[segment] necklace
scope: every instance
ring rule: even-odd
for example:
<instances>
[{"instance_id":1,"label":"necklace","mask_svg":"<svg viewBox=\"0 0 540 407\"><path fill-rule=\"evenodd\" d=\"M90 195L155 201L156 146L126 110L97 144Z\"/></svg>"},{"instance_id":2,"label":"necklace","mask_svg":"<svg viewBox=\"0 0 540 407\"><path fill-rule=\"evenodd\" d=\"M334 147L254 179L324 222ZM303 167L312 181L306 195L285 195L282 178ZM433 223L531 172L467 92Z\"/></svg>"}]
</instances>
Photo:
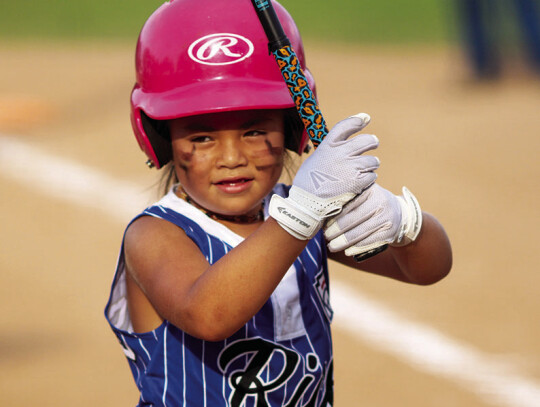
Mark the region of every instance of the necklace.
<instances>
[{"instance_id":1,"label":"necklace","mask_svg":"<svg viewBox=\"0 0 540 407\"><path fill-rule=\"evenodd\" d=\"M202 212L206 214L210 218L216 220L220 220L232 222L237 223L246 223L246 224L258 222L264 220L264 212L263 210L264 206L262 206L258 213L253 215L224 215L213 212L206 209L202 207L192 200L190 196L186 193L179 184L175 189L175 193L182 199L186 202L194 206Z\"/></svg>"}]
</instances>

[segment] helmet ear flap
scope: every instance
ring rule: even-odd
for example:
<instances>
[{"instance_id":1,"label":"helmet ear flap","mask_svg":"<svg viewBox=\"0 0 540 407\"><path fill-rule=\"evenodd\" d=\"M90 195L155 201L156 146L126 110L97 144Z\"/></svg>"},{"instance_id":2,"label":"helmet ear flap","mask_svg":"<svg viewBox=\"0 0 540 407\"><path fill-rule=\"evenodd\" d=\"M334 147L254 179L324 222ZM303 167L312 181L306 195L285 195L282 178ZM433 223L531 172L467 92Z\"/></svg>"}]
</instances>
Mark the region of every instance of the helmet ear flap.
<instances>
[{"instance_id":1,"label":"helmet ear flap","mask_svg":"<svg viewBox=\"0 0 540 407\"><path fill-rule=\"evenodd\" d=\"M163 120L156 120L149 117L141 110L141 121L143 129L156 157L158 162L154 163L159 169L172 160L172 149L168 122Z\"/></svg>"}]
</instances>

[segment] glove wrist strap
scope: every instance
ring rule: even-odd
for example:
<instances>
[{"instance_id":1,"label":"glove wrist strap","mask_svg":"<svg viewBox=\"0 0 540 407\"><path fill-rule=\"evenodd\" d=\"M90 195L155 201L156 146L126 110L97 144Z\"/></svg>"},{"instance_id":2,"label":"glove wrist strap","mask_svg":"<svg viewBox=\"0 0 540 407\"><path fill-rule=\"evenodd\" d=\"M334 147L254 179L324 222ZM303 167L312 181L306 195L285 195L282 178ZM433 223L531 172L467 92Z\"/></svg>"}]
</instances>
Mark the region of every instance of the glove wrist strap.
<instances>
[{"instance_id":1,"label":"glove wrist strap","mask_svg":"<svg viewBox=\"0 0 540 407\"><path fill-rule=\"evenodd\" d=\"M390 245L398 247L404 246L409 244L416 240L421 229L422 223L422 212L419 203L413 194L405 187L403 187L402 192L403 195L397 197L402 209L402 218L400 230L397 239Z\"/></svg>"},{"instance_id":2,"label":"glove wrist strap","mask_svg":"<svg viewBox=\"0 0 540 407\"><path fill-rule=\"evenodd\" d=\"M291 202L288 198L284 198L278 195L273 195L270 202L269 209L269 213L280 225L282 227L294 237L301 240L308 240L315 236L315 235L322 226L322 221L303 211L299 210L298 205Z\"/></svg>"}]
</instances>

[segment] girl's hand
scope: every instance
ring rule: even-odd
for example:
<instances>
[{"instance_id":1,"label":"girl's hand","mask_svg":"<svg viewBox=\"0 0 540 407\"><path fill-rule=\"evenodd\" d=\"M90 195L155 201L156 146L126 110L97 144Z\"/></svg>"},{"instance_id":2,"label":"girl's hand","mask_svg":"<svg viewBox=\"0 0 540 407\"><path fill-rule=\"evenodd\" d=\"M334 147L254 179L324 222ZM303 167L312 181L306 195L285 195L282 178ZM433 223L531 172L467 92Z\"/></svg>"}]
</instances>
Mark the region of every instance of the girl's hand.
<instances>
[{"instance_id":1,"label":"girl's hand","mask_svg":"<svg viewBox=\"0 0 540 407\"><path fill-rule=\"evenodd\" d=\"M417 201L407 188L403 187L403 196L396 196L375 183L370 188L347 204L341 213L327 223L325 227L325 237L329 241L328 247L331 252L336 252L344 250L347 256L356 256L371 252L376 249L388 245L403 246L414 241L420 232L422 221L422 212Z\"/></svg>"},{"instance_id":2,"label":"girl's hand","mask_svg":"<svg viewBox=\"0 0 540 407\"><path fill-rule=\"evenodd\" d=\"M308 157L299 170L293 182L288 198L283 198L275 195L270 204L270 215L278 221L280 225L292 235L299 239L309 239L314 236L321 227L326 218L338 214L344 205L372 185L376 179L375 171L379 166L379 161L377 157L363 154L378 147L379 142L376 136L368 134L361 134L351 138L351 136L364 128L370 121L369 115L362 113L343 120L335 125L312 155Z\"/></svg>"}]
</instances>

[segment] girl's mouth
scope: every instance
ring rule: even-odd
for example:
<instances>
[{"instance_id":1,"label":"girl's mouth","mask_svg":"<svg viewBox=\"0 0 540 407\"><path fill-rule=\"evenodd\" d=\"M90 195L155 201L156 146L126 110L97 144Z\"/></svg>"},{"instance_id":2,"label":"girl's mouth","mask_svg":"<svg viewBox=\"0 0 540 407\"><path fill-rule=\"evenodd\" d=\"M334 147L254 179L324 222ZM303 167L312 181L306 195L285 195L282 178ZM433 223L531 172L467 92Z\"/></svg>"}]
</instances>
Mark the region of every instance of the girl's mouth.
<instances>
[{"instance_id":1,"label":"girl's mouth","mask_svg":"<svg viewBox=\"0 0 540 407\"><path fill-rule=\"evenodd\" d=\"M217 188L223 192L230 194L234 194L243 192L248 189L251 185L254 179L248 178L237 178L235 179L227 179L219 181L214 184Z\"/></svg>"}]
</instances>

